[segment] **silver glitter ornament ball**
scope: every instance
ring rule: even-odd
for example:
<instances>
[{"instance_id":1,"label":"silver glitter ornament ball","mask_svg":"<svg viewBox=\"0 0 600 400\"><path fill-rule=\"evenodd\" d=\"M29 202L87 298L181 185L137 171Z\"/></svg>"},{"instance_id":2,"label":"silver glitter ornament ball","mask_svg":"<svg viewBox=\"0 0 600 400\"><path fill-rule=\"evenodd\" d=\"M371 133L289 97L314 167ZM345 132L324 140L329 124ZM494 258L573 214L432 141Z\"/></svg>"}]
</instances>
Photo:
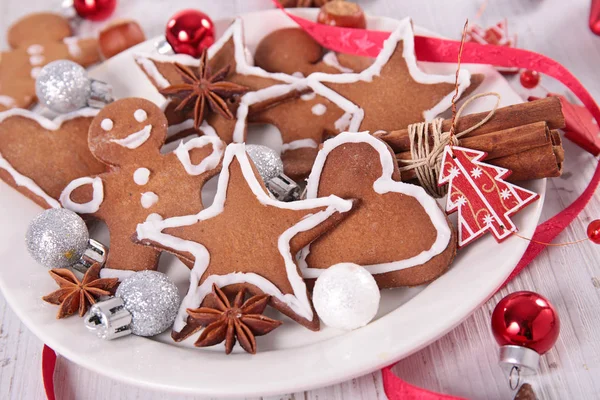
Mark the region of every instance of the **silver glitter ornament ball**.
<instances>
[{"instance_id":1,"label":"silver glitter ornament ball","mask_svg":"<svg viewBox=\"0 0 600 400\"><path fill-rule=\"evenodd\" d=\"M69 210L61 208L48 209L34 218L29 225L26 235L26 246L31 256L42 265L49 268L65 268L71 266L79 260L87 248L89 240L89 234L85 223L77 214Z\"/></svg>"},{"instance_id":2,"label":"silver glitter ornament ball","mask_svg":"<svg viewBox=\"0 0 600 400\"><path fill-rule=\"evenodd\" d=\"M77 110L87 105L91 94L91 82L87 75L86 70L81 66L71 61L65 60L57 60L46 65L40 72L36 80L36 94L40 102L55 112L63 114Z\"/></svg>"},{"instance_id":3,"label":"silver glitter ornament ball","mask_svg":"<svg viewBox=\"0 0 600 400\"><path fill-rule=\"evenodd\" d=\"M168 329L173 323L177 314L180 303L180 297L177 288L167 275L156 271L139 271L122 281L115 295L121 297L124 303L124 307L132 314L131 332L139 336L154 336Z\"/></svg>"},{"instance_id":4,"label":"silver glitter ornament ball","mask_svg":"<svg viewBox=\"0 0 600 400\"><path fill-rule=\"evenodd\" d=\"M380 293L377 283L370 273L364 267L351 263L339 263L323 271L316 281L313 292L313 304L321 320L328 326L339 329L350 330L356 329L365 325L373 319L377 313L380 301Z\"/></svg>"},{"instance_id":5,"label":"silver glitter ornament ball","mask_svg":"<svg viewBox=\"0 0 600 400\"><path fill-rule=\"evenodd\" d=\"M246 145L246 151L257 168L259 174L265 182L270 180L283 173L283 162L277 152L267 146L250 144L251 145Z\"/></svg>"}]
</instances>

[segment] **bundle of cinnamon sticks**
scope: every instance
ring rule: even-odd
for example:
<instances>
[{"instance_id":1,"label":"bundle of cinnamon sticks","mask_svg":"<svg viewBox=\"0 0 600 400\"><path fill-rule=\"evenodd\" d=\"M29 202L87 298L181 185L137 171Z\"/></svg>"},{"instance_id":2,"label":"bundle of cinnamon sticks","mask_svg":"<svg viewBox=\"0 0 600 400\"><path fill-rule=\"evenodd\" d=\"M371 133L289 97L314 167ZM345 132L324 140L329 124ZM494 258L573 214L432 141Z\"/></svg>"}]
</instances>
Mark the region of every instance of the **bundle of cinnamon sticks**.
<instances>
[{"instance_id":1,"label":"bundle of cinnamon sticks","mask_svg":"<svg viewBox=\"0 0 600 400\"><path fill-rule=\"evenodd\" d=\"M509 169L512 173L507 180L518 181L561 176L564 153L558 129L564 128L565 122L559 98L549 97L538 100L497 109L489 121L475 130L459 138L459 146L487 152L488 154L484 162ZM378 137L387 142L396 154L397 160L411 160L411 155L408 128L376 134ZM456 132L460 132L480 122L489 112L465 115L457 121ZM416 179L415 169L402 172L402 181L410 181ZM451 120L443 120L443 130L445 132L451 128Z\"/></svg>"}]
</instances>

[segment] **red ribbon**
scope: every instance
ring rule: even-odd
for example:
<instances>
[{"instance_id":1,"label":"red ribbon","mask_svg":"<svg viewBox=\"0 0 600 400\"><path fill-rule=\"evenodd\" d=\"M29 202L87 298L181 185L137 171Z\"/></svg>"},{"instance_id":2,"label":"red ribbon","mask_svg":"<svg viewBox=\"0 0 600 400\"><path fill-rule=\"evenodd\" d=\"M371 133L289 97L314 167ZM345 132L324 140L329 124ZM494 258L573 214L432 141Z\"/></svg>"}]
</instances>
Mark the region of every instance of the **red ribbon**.
<instances>
[{"instance_id":1,"label":"red ribbon","mask_svg":"<svg viewBox=\"0 0 600 400\"><path fill-rule=\"evenodd\" d=\"M47 399L50 400L55 400L54 383L54 375L57 357L56 353L51 348L46 345L44 345L42 352L42 375L43 383Z\"/></svg>"},{"instance_id":2,"label":"red ribbon","mask_svg":"<svg viewBox=\"0 0 600 400\"><path fill-rule=\"evenodd\" d=\"M560 81L578 97L600 125L600 110L592 97L575 76L559 63L543 55L522 49L473 43L465 43L461 59L463 63L485 64L503 67L515 67L534 70L548 75ZM389 37L389 32L374 31L335 27L317 24L289 13L276 0L272 1L325 48L339 52L376 57L381 49L385 40ZM551 242L573 221L589 202L600 182L600 163L588 186L578 198L569 206L544 223L538 226L533 236L534 241ZM385 393L390 400L463 400L462 398L436 393L410 385L394 375L389 366L381 370ZM427 37L415 36L415 51L418 60L434 62L456 62L460 45L459 41ZM54 400L53 377L56 360L56 355L49 347L44 346L42 358L42 373L47 396L49 400ZM503 286L511 280L536 257L547 246L531 242L522 258ZM590 143L581 146L596 156L600 153L597 137L580 138L576 143Z\"/></svg>"}]
</instances>

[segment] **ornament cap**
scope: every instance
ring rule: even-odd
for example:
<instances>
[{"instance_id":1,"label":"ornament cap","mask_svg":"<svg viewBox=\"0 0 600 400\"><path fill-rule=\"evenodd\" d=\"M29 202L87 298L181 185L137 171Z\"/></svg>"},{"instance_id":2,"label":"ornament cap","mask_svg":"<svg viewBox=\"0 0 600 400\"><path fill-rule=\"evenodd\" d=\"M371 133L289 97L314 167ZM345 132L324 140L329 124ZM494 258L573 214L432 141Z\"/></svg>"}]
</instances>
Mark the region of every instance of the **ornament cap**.
<instances>
[{"instance_id":1,"label":"ornament cap","mask_svg":"<svg viewBox=\"0 0 600 400\"><path fill-rule=\"evenodd\" d=\"M112 94L112 87L107 83L101 81L90 79L90 95L88 101L88 106L96 108L101 108L115 100Z\"/></svg>"},{"instance_id":2,"label":"ornament cap","mask_svg":"<svg viewBox=\"0 0 600 400\"><path fill-rule=\"evenodd\" d=\"M526 347L511 345L500 346L499 355L499 362L502 368L509 374L513 367L517 367L522 374L534 374L538 368L540 357L539 353Z\"/></svg>"},{"instance_id":3,"label":"ornament cap","mask_svg":"<svg viewBox=\"0 0 600 400\"><path fill-rule=\"evenodd\" d=\"M291 179L282 173L265 182L266 187L274 196L278 200L285 202L292 201L300 199L300 187Z\"/></svg>"},{"instance_id":4,"label":"ornament cap","mask_svg":"<svg viewBox=\"0 0 600 400\"><path fill-rule=\"evenodd\" d=\"M132 315L124 306L124 301L119 297L113 297L92 305L90 309L84 318L84 322L86 327L90 332L94 332L100 338L106 340L110 340L131 334L131 329Z\"/></svg>"},{"instance_id":5,"label":"ornament cap","mask_svg":"<svg viewBox=\"0 0 600 400\"><path fill-rule=\"evenodd\" d=\"M99 263L100 265L104 265L106 260L108 251L106 247L101 243L90 238L86 249L81 257L72 267L76 270L80 272L84 273L95 263Z\"/></svg>"}]
</instances>

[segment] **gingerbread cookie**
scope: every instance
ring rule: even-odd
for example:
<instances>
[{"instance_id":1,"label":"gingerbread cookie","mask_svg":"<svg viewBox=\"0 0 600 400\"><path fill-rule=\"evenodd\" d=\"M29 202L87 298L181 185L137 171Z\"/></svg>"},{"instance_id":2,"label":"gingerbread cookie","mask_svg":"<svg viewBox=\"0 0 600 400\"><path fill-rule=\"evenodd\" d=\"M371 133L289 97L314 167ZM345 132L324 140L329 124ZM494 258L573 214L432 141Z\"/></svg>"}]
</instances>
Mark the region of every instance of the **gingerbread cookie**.
<instances>
[{"instance_id":1,"label":"gingerbread cookie","mask_svg":"<svg viewBox=\"0 0 600 400\"><path fill-rule=\"evenodd\" d=\"M7 35L7 41L12 50L0 53L0 111L12 108L27 108L35 102L35 80L42 67L53 61L61 59L69 59L86 67L99 61L98 45L96 39L80 39L72 37L72 32L68 20L59 15L50 13L34 13L26 16L14 23L9 29Z\"/></svg>"},{"instance_id":2,"label":"gingerbread cookie","mask_svg":"<svg viewBox=\"0 0 600 400\"><path fill-rule=\"evenodd\" d=\"M332 52L325 49L301 28L283 28L272 32L261 40L254 55L254 61L256 65L270 72L281 72L292 75L307 76L316 72L330 73L334 74L338 73L359 72L367 68L374 61L370 58Z\"/></svg>"},{"instance_id":3,"label":"gingerbread cookie","mask_svg":"<svg viewBox=\"0 0 600 400\"><path fill-rule=\"evenodd\" d=\"M344 115L344 111L331 101L310 91L301 96L278 103L265 110L249 116L250 122L273 124L281 133L283 145L281 157L284 164L284 173L295 180L301 180L308 176L317 153L319 144L327 137L338 134L340 130L336 128L336 122ZM305 76L315 72L323 72L333 74L359 72L368 67L373 62L370 58L334 53L322 48L313 38L300 28L284 28L273 32L260 41L255 54L255 64L270 72L282 72L294 75Z\"/></svg>"},{"instance_id":4,"label":"gingerbread cookie","mask_svg":"<svg viewBox=\"0 0 600 400\"><path fill-rule=\"evenodd\" d=\"M255 93L261 89L274 86L278 88L281 83L294 83L298 78L282 73L270 73L260 68L251 65L248 59L250 57L244 44L242 19L236 19L224 35L207 50L209 77L217 74L227 68L227 74L221 77L220 82L238 85L247 89L246 95L254 99L254 111L258 111L280 101L298 95L294 90L284 90L275 97L257 97ZM198 78L203 72L198 70L201 65L201 61L190 56L182 54L173 55L145 54L135 54L135 59L137 63L156 87L167 96L172 96L174 92L167 89L190 83L194 79L189 79L179 66L190 69ZM245 138L245 125L238 127L238 120L242 117L244 123L249 110L247 106L240 107L240 96L232 96L228 101L228 107L234 118L228 118L219 113L211 112L206 115L202 121L214 128L220 138L227 143L234 142L243 142ZM189 106L181 110L183 118L179 115L171 125L178 125L182 123L182 119L195 119L195 126L199 125L194 106ZM218 89L215 94L223 94ZM207 68L201 68L204 72Z\"/></svg>"},{"instance_id":5,"label":"gingerbread cookie","mask_svg":"<svg viewBox=\"0 0 600 400\"><path fill-rule=\"evenodd\" d=\"M91 152L99 160L110 167L109 171L100 175L76 179L67 186L59 198L63 206L81 214L88 214L106 222L110 233L110 249L106 265L109 269L134 271L150 269L156 269L160 251L131 242L138 223L187 214L202 209L201 190L205 182L217 173L224 145L217 137L207 135L181 144L174 152L163 155L160 150L164 143L167 130L167 121L161 110L151 102L137 98L128 98L113 102L101 110L90 126L88 139ZM104 268L103 277L110 276Z\"/></svg>"},{"instance_id":6,"label":"gingerbread cookie","mask_svg":"<svg viewBox=\"0 0 600 400\"><path fill-rule=\"evenodd\" d=\"M106 167L92 156L87 145L87 133L92 120L99 110L86 108L72 113L63 115L53 120L47 119L27 110L13 109L0 113L0 178L26 196L45 208L60 207L58 199L63 189L74 179L81 177L104 172Z\"/></svg>"},{"instance_id":7,"label":"gingerbread cookie","mask_svg":"<svg viewBox=\"0 0 600 400\"><path fill-rule=\"evenodd\" d=\"M414 49L414 34L410 17L399 21L398 26L384 43L383 48L371 66L359 73L349 74L336 74L314 73L308 78L310 87L318 94L324 96L345 110L346 114L339 120L339 125L351 131L366 130L370 131L399 129L415 122L430 120L450 107L455 88L455 74L443 75L428 74L422 71L417 64ZM462 95L471 83L471 75L468 70L461 69L458 74L458 95Z\"/></svg>"},{"instance_id":8,"label":"gingerbread cookie","mask_svg":"<svg viewBox=\"0 0 600 400\"><path fill-rule=\"evenodd\" d=\"M455 256L456 248L456 236L452 226L436 201L419 186L400 182L400 175L392 150L382 141L364 132L360 133L343 133L325 142L317 157L307 185L307 198L313 198L334 195L346 198L355 198L359 201L352 213L333 230L315 241L302 251L300 265L305 278L316 278L325 269L338 263L349 262L363 266L373 274L380 288L420 285L432 281L446 271Z\"/></svg>"},{"instance_id":9,"label":"gingerbread cookie","mask_svg":"<svg viewBox=\"0 0 600 400\"><path fill-rule=\"evenodd\" d=\"M174 325L173 337L180 341L198 329L198 324L188 321L186 309L199 307L210 292L213 284L223 288L244 286L251 294L267 294L271 296L270 305L310 329L318 330L319 320L314 310L304 282L297 267L294 257L299 250L343 219L352 206L352 202L335 196L286 203L277 201L269 195L256 170L246 153L244 144L230 144L226 149L214 203L209 207L193 215L143 223L138 226L137 239L194 262L188 294L184 299Z\"/></svg>"}]
</instances>

